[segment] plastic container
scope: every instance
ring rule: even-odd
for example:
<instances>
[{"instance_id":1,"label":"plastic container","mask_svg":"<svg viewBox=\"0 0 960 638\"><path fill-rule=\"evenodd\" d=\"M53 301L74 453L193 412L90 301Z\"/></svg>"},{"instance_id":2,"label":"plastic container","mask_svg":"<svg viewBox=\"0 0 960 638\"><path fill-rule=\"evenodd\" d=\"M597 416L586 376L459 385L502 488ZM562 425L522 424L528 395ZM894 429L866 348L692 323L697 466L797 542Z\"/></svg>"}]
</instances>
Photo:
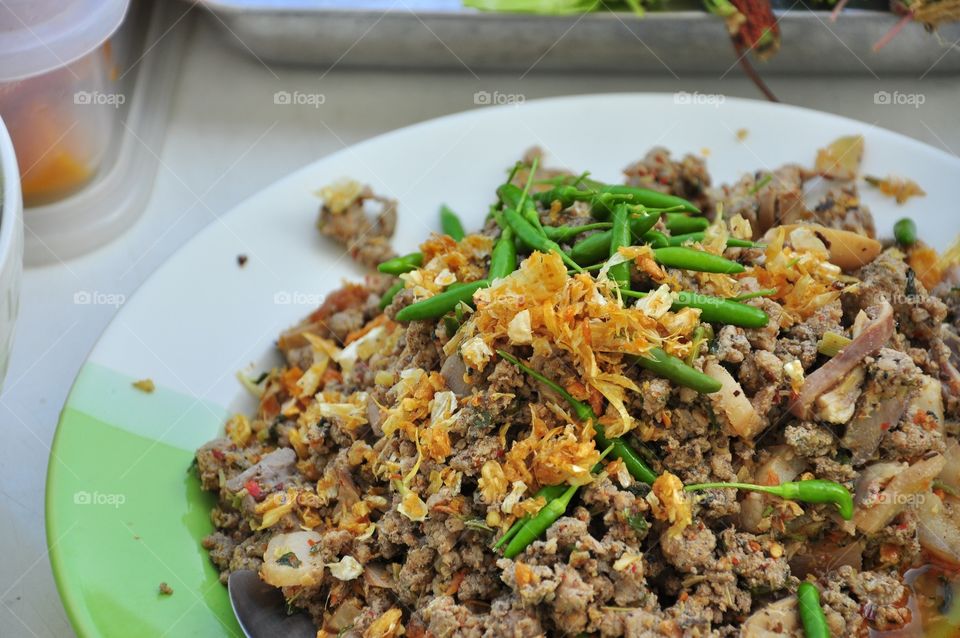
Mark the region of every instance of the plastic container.
<instances>
[{"instance_id":1,"label":"plastic container","mask_svg":"<svg viewBox=\"0 0 960 638\"><path fill-rule=\"evenodd\" d=\"M23 244L22 205L18 177L17 162L11 142L3 123L0 118L0 386L2 386L13 345L14 330L18 309L23 257Z\"/></svg>"},{"instance_id":2,"label":"plastic container","mask_svg":"<svg viewBox=\"0 0 960 638\"><path fill-rule=\"evenodd\" d=\"M0 0L0 113L7 122L19 160L24 199L25 264L38 265L74 258L111 240L136 221L146 205L154 183L185 37L189 28L181 5L164 0L139 0L128 7L128 0ZM10 26L29 12L36 21L29 26L39 37L24 37L22 25L19 30Z\"/></svg>"},{"instance_id":3,"label":"plastic container","mask_svg":"<svg viewBox=\"0 0 960 638\"><path fill-rule=\"evenodd\" d=\"M23 201L28 207L60 200L87 185L100 170L105 154L121 125L116 110L125 98L117 90L118 71L112 59L109 38L121 24L128 7L128 0L5 0L0 6L0 114L6 123L19 160Z\"/></svg>"}]
</instances>

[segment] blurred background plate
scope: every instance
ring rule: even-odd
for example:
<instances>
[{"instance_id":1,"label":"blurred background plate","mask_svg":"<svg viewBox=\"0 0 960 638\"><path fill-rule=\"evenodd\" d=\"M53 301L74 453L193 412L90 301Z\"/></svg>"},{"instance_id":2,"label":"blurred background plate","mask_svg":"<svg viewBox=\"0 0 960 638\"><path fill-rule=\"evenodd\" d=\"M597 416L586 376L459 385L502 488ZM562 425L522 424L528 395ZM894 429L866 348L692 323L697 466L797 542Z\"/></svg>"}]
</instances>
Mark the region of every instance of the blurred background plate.
<instances>
[{"instance_id":1,"label":"blurred background plate","mask_svg":"<svg viewBox=\"0 0 960 638\"><path fill-rule=\"evenodd\" d=\"M444 68L475 71L615 71L677 75L686 73L727 74L738 64L723 20L707 13L697 1L667 0L663 10L650 12L642 19L629 13L604 10L577 16L547 16L481 12L462 8L460 0L198 0L213 16L213 21L228 42L268 62L304 64L319 66ZM774 4L781 31L782 49L770 59L756 65L760 73L880 75L897 73L950 74L960 72L960 51L949 48L960 39L960 24L945 24L937 35L929 33L918 23L909 23L886 47L875 53L872 48L898 21L885 0L852 1L836 22L831 21L829 8L810 9L800 0L776 0Z\"/></svg>"}]
</instances>

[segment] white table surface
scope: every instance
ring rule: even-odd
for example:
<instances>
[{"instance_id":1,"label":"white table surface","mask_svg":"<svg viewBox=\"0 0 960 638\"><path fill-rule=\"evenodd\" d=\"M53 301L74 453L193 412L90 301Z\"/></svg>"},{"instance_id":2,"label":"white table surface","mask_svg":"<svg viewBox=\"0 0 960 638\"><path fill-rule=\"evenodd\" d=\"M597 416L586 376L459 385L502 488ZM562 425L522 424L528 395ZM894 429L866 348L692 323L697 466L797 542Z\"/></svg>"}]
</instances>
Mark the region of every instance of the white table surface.
<instances>
[{"instance_id":1,"label":"white table surface","mask_svg":"<svg viewBox=\"0 0 960 638\"><path fill-rule=\"evenodd\" d=\"M6 553L0 563L0 636L72 636L51 575L43 527L44 487L49 448L63 401L84 358L116 310L110 306L74 305L73 294L80 290L128 295L160 264L201 229L253 193L310 161L379 133L449 113L475 108L473 94L479 90L523 95L527 100L564 94L633 91L682 91L757 98L757 90L734 69L726 78L535 75L477 73L479 79L466 69L448 72L385 72L352 70L340 66L323 75L315 70L269 67L228 45L208 17L188 16L175 28L190 30L164 147L155 150L163 160L149 205L135 226L108 246L76 260L26 271L12 363L0 402L0 423L5 435L0 451L0 545ZM960 148L956 105L960 103L960 81L931 74L921 78L767 78L782 101L856 118L909 135L955 154ZM280 90L324 93L327 102L319 109L308 106L275 106L272 94ZM874 104L876 90L923 94L925 100L921 107Z\"/></svg>"}]
</instances>

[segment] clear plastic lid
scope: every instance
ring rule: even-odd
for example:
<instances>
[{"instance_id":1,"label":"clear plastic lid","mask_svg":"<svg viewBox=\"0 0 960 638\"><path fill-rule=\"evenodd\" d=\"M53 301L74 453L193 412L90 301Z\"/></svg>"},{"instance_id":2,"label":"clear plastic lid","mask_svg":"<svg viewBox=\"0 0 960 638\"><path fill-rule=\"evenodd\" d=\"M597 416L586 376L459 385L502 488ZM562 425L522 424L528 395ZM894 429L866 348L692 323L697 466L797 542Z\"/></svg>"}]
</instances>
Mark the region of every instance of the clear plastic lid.
<instances>
[{"instance_id":1,"label":"clear plastic lid","mask_svg":"<svg viewBox=\"0 0 960 638\"><path fill-rule=\"evenodd\" d=\"M41 74L66 65L89 53L110 37L120 24L128 8L129 0L3 0L0 4L0 82L8 82Z\"/></svg>"}]
</instances>

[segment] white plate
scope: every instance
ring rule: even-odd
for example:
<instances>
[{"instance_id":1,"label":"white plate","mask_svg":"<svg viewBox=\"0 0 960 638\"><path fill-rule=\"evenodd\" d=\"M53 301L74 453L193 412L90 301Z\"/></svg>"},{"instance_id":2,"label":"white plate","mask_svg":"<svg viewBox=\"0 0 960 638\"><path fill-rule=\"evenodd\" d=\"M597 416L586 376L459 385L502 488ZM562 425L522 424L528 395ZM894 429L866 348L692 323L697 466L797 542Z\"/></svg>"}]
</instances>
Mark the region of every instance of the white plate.
<instances>
[{"instance_id":1,"label":"white plate","mask_svg":"<svg viewBox=\"0 0 960 638\"><path fill-rule=\"evenodd\" d=\"M400 222L394 245L401 252L414 249L437 224L437 206L445 201L474 227L480 224L508 167L531 145L546 149L549 165L590 171L600 180L620 181L622 168L658 144L678 155L704 152L715 184L732 181L745 171L774 168L791 161L811 166L817 149L841 135L862 134L866 139L865 174L910 176L928 192L902 207L865 186L862 197L874 212L880 234L890 234L894 220L907 214L917 221L922 236L941 250L960 232L955 202L960 173L959 160L911 139L849 119L793 107L732 99L678 99L671 95L603 95L536 101L517 106L484 108L410 127L366 142L316 162L255 195L198 236L159 269L124 306L90 355L68 400L55 442L48 481L47 511L52 563L70 617L82 635L124 635L126 619L136 619L142 636L176 623L178 635L207 635L234 631L219 583L197 541L210 527L195 482L183 480L193 449L218 434L224 413L253 408L233 374L254 361L259 369L276 358L272 346L278 332L311 311L343 279L362 277L363 272L315 230L318 188L346 175L371 185L375 192L399 199ZM150 396L131 390L130 380L151 377L160 389ZM171 583L178 595L159 600L154 593L161 579ZM245 269L237 267L237 254L250 257ZM747 140L738 141L736 131L748 129Z\"/></svg>"}]
</instances>

